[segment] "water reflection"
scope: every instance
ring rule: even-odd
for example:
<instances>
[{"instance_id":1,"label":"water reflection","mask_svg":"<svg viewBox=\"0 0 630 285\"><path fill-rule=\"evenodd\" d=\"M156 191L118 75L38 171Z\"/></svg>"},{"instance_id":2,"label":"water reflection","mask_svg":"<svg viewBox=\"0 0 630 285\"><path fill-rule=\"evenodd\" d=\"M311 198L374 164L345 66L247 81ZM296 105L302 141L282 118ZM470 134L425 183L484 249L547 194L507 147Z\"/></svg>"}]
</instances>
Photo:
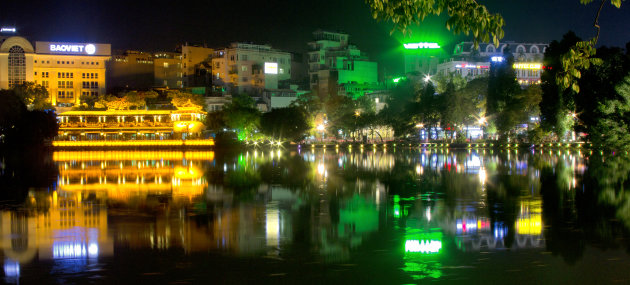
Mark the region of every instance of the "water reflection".
<instances>
[{"instance_id":1,"label":"water reflection","mask_svg":"<svg viewBox=\"0 0 630 285\"><path fill-rule=\"evenodd\" d=\"M602 158L585 155L581 152L495 151L400 150L348 149L339 148L334 150L254 150L236 154L216 154L210 151L82 152L78 151L56 152L52 155L55 169L48 185L30 186L19 207L4 207L0 215L5 281L16 282L29 266L41 274L101 276L108 278L120 273L108 266L116 257L147 256L170 256L174 259L191 258L199 254L222 261L231 258L292 263L333 265L350 264L359 270L372 271L374 262L393 281L434 280L451 281L471 275L465 271L489 262L502 267L506 262L493 254L507 253L515 263L523 255L542 264L550 263L546 253L561 257L567 264L574 264L586 254L586 245L596 248L627 248L630 196L623 191L630 168L630 160L623 157ZM7 182L6 171L0 178ZM50 264L46 268L35 264Z\"/></svg>"}]
</instances>

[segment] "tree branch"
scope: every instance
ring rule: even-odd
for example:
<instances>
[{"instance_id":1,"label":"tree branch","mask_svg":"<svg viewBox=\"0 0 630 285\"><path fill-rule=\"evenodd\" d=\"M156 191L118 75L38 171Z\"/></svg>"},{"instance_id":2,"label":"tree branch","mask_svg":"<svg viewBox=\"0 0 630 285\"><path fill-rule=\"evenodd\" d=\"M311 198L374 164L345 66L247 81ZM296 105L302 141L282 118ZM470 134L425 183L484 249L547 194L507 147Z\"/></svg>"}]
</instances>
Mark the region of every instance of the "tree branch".
<instances>
[{"instance_id":1,"label":"tree branch","mask_svg":"<svg viewBox=\"0 0 630 285\"><path fill-rule=\"evenodd\" d=\"M598 40L598 39L600 32L600 24L599 26L598 20L600 16L600 14L606 1L607 0L602 0L594 21L594 27L598 30L594 39L593 46L595 46Z\"/></svg>"}]
</instances>

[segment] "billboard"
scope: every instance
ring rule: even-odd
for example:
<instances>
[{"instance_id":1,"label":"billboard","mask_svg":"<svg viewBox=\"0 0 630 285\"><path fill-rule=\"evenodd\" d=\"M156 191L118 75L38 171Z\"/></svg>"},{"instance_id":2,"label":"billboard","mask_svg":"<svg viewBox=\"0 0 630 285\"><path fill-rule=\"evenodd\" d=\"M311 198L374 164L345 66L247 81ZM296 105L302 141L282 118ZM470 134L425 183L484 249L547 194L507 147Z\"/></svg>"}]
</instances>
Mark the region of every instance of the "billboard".
<instances>
[{"instance_id":1,"label":"billboard","mask_svg":"<svg viewBox=\"0 0 630 285\"><path fill-rule=\"evenodd\" d=\"M108 44L80 43L52 42L39 42L39 40L36 44L36 53L41 54L53 54L76 55L100 55L111 56L111 46Z\"/></svg>"},{"instance_id":2,"label":"billboard","mask_svg":"<svg viewBox=\"0 0 630 285\"><path fill-rule=\"evenodd\" d=\"M278 74L278 64L273 62L265 62L264 69L264 73L267 74Z\"/></svg>"}]
</instances>

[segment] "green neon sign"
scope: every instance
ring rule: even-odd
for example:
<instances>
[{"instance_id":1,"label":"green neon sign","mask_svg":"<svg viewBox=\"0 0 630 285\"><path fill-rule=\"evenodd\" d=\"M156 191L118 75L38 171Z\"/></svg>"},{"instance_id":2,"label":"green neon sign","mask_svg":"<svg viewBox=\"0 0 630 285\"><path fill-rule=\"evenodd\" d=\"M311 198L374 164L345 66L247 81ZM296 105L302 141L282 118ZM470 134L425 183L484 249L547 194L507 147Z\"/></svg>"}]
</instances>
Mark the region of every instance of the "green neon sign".
<instances>
[{"instance_id":1,"label":"green neon sign","mask_svg":"<svg viewBox=\"0 0 630 285\"><path fill-rule=\"evenodd\" d=\"M405 49L438 49L440 48L439 44L435 43L422 42L418 43L408 43L404 44Z\"/></svg>"}]
</instances>

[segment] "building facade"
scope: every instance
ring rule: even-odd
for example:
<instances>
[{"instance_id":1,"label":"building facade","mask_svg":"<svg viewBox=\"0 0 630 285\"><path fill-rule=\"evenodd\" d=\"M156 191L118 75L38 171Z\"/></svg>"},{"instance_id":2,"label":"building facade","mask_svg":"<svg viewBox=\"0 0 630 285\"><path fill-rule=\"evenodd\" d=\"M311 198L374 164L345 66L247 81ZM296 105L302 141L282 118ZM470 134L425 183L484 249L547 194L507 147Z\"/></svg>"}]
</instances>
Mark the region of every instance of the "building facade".
<instances>
[{"instance_id":1,"label":"building facade","mask_svg":"<svg viewBox=\"0 0 630 285\"><path fill-rule=\"evenodd\" d=\"M221 49L215 51L212 59L212 71L213 85L224 94L235 94L246 93L252 95L261 95L265 89L278 89L278 81L288 80L291 79L291 54L289 53L273 49L268 45L262 45L243 43L232 43L229 48Z\"/></svg>"},{"instance_id":2,"label":"building facade","mask_svg":"<svg viewBox=\"0 0 630 285\"><path fill-rule=\"evenodd\" d=\"M71 106L80 103L80 96L97 96L105 93L106 87L106 63L111 57L111 46L107 44L83 43L48 42L35 42L35 47L25 38L17 36L0 38L0 89L9 89L30 80L48 89L52 106Z\"/></svg>"},{"instance_id":3,"label":"building facade","mask_svg":"<svg viewBox=\"0 0 630 285\"><path fill-rule=\"evenodd\" d=\"M362 52L354 45L350 45L348 41L350 35L343 33L331 32L318 30L313 33L314 41L308 43L309 47L308 58L310 88L317 91L320 96L336 94L340 84L350 83L361 84L378 82L378 76L377 63L369 60L366 54Z\"/></svg>"},{"instance_id":4,"label":"building facade","mask_svg":"<svg viewBox=\"0 0 630 285\"><path fill-rule=\"evenodd\" d=\"M523 86L540 83L540 76L543 68L542 61L548 44L538 43L519 43L509 41L501 43L497 48L494 44L488 43L481 43L476 50L472 42L463 42L456 45L452 57L438 65L438 73L442 74L455 73L461 75L465 78L470 80L480 76L486 75L490 69L491 63L500 64L506 61L505 57L508 52L514 57L514 62L513 67L516 73L516 77L519 83Z\"/></svg>"}]
</instances>

